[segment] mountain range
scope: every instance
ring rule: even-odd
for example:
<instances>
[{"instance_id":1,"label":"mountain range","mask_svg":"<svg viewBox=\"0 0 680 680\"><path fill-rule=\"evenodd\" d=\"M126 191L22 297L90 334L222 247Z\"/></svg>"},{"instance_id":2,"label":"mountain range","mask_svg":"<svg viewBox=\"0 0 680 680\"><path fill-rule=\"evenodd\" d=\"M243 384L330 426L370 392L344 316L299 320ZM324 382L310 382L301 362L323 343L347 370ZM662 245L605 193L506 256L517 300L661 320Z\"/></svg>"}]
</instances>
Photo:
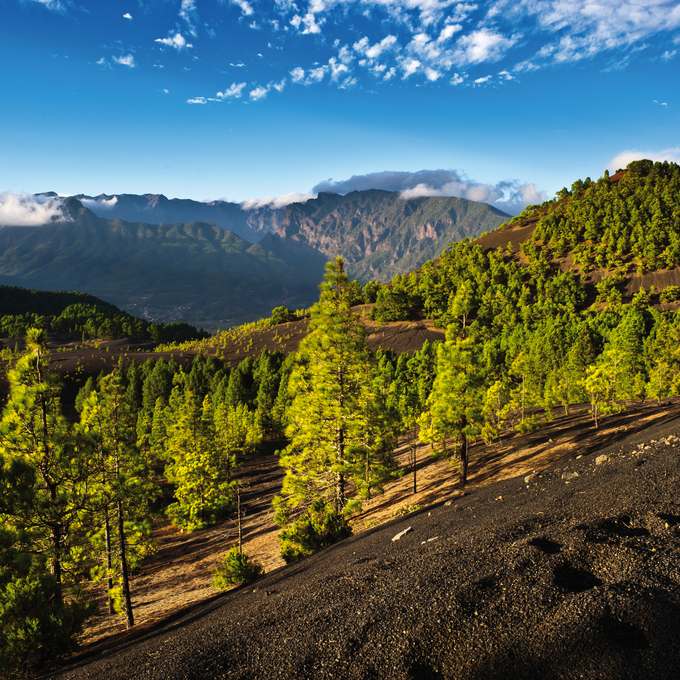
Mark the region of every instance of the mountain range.
<instances>
[{"instance_id":1,"label":"mountain range","mask_svg":"<svg viewBox=\"0 0 680 680\"><path fill-rule=\"evenodd\" d=\"M284 305L294 308L309 306L318 295L317 285L322 277L325 257L308 249L283 246L280 239L270 235L264 245L248 243L233 233L206 222L197 222L156 225L101 219L74 199L66 199L64 207L72 219L35 227L3 227L0 231L0 283L52 290L80 290L96 295L135 315L154 321L190 321L208 328L223 327L269 315L273 306Z\"/></svg>"},{"instance_id":2,"label":"mountain range","mask_svg":"<svg viewBox=\"0 0 680 680\"><path fill-rule=\"evenodd\" d=\"M208 221L223 229L231 231L247 241L258 244L266 234L271 233L312 247L330 259L341 255L344 259L348 273L364 283L370 280L388 281L396 274L403 274L436 256L451 243L492 230L511 217L490 205L452 197L425 197L402 199L400 193L378 190L365 190L345 194L319 193L317 198L280 207L268 205L246 209L239 204L221 200L209 202L166 198L163 194L75 196L100 217L153 224L199 221Z\"/></svg>"},{"instance_id":3,"label":"mountain range","mask_svg":"<svg viewBox=\"0 0 680 680\"><path fill-rule=\"evenodd\" d=\"M184 321L213 330L268 315L274 306L305 308L316 300L325 261L340 255L345 259L347 274L363 283L372 280L387 281L439 255L445 247L466 237L474 238L506 221L510 217L490 206L458 198L418 198L403 200L397 192L370 190L345 195L321 193L317 198L283 207L263 207L246 210L237 204L224 201L204 203L149 194L68 198L63 205L65 219L37 227L3 227L0 231L0 283L44 289L82 290L102 298L131 313L155 321Z\"/></svg>"}]
</instances>

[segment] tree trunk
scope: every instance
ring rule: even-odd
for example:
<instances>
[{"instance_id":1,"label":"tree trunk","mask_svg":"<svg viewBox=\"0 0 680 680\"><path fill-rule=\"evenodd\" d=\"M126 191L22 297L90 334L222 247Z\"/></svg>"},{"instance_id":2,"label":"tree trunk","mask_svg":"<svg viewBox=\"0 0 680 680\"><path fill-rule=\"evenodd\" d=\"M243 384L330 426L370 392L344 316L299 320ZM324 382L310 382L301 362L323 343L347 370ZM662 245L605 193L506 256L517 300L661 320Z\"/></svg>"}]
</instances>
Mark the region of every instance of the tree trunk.
<instances>
[{"instance_id":1,"label":"tree trunk","mask_svg":"<svg viewBox=\"0 0 680 680\"><path fill-rule=\"evenodd\" d=\"M131 628L134 624L134 620L131 601L128 573L127 558L126 554L123 511L122 503L119 499L117 503L118 525L118 550L122 579L123 602L126 618L127 628Z\"/></svg>"},{"instance_id":2,"label":"tree trunk","mask_svg":"<svg viewBox=\"0 0 680 680\"><path fill-rule=\"evenodd\" d=\"M460 449L460 461L461 459L460 478L461 486L465 487L467 482L468 456L468 439L466 434L461 431L462 442Z\"/></svg>"},{"instance_id":3,"label":"tree trunk","mask_svg":"<svg viewBox=\"0 0 680 680\"><path fill-rule=\"evenodd\" d=\"M340 513L344 507L345 503L345 482L344 475L340 472L338 472L336 478L335 508L336 512Z\"/></svg>"},{"instance_id":4,"label":"tree trunk","mask_svg":"<svg viewBox=\"0 0 680 680\"><path fill-rule=\"evenodd\" d=\"M113 601L111 596L111 592L113 588L111 549L111 537L108 507L105 510L104 522L105 534L105 551L106 569L107 591L107 597L109 614L115 614L114 610Z\"/></svg>"},{"instance_id":5,"label":"tree trunk","mask_svg":"<svg viewBox=\"0 0 680 680\"><path fill-rule=\"evenodd\" d=\"M237 504L238 526L238 549L239 553L243 553L242 546L242 525L241 502L241 491L240 484L237 488Z\"/></svg>"},{"instance_id":6,"label":"tree trunk","mask_svg":"<svg viewBox=\"0 0 680 680\"><path fill-rule=\"evenodd\" d=\"M50 542L52 550L52 555L50 559L50 570L56 581L56 598L60 605L63 604L62 585L61 553L62 547L62 526L57 522L50 524ZM57 501L57 484L49 483L50 499L52 507L56 507Z\"/></svg>"},{"instance_id":7,"label":"tree trunk","mask_svg":"<svg viewBox=\"0 0 680 680\"><path fill-rule=\"evenodd\" d=\"M417 470L416 466L417 460L417 454L416 431L415 426L413 429L411 443L411 462L413 477L413 494L417 494Z\"/></svg>"}]
</instances>

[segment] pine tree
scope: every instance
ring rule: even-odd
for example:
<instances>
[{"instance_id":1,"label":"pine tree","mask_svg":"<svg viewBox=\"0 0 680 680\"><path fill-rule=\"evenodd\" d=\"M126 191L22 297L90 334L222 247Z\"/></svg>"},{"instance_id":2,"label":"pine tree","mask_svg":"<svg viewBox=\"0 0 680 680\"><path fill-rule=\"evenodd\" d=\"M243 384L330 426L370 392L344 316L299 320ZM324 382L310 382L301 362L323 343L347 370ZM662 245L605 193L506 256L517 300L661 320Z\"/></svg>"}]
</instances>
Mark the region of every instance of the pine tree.
<instances>
[{"instance_id":1,"label":"pine tree","mask_svg":"<svg viewBox=\"0 0 680 680\"><path fill-rule=\"evenodd\" d=\"M454 327L450 326L447 332L447 341L439 347L437 359L437 373L429 400L429 410L421 420L421 441L434 443L440 442L445 446L446 438L455 437L459 440L458 455L461 463L460 474L461 485L466 486L467 479L469 438L477 433L483 424L482 408L484 401L483 382L481 378L474 341L470 338L458 338Z\"/></svg>"},{"instance_id":2,"label":"pine tree","mask_svg":"<svg viewBox=\"0 0 680 680\"><path fill-rule=\"evenodd\" d=\"M342 258L327 264L319 302L313 307L309 334L301 343L290 384L293 400L288 411L287 435L293 440L280 459L286 471L281 497L277 501L280 520L283 524L290 509L317 499L331 502L335 514L343 512L346 506L348 482L366 460L366 433L372 424L372 411L365 406L371 402L372 360L367 346L365 328L356 314L351 311L352 291L343 269Z\"/></svg>"},{"instance_id":3,"label":"pine tree","mask_svg":"<svg viewBox=\"0 0 680 680\"><path fill-rule=\"evenodd\" d=\"M0 452L5 458L18 460L35 471L29 502L22 506L20 514L11 520L30 534L34 552L45 555L48 559L55 586L55 598L62 604L63 565L71 560L70 530L82 514L89 497L88 483L93 472L88 449L89 442L79 429L68 424L60 410L60 388L57 376L48 372L49 354L46 348L47 332L36 329L28 329L26 341L26 351L8 374L10 385L10 396L0 424Z\"/></svg>"},{"instance_id":4,"label":"pine tree","mask_svg":"<svg viewBox=\"0 0 680 680\"><path fill-rule=\"evenodd\" d=\"M85 400L81 418L82 426L94 436L98 446L99 470L92 486L96 495L92 504L98 516L102 517L105 562L108 594L110 599L113 582L113 560L112 539L115 534L117 541L116 559L121 585L123 607L128 628L134 625L129 579L130 563L130 530L136 531L148 546L150 539L150 525L146 522L149 501L154 497L154 489L136 441L135 416L128 399L120 370L99 379L99 388ZM115 528L110 525L113 519Z\"/></svg>"}]
</instances>

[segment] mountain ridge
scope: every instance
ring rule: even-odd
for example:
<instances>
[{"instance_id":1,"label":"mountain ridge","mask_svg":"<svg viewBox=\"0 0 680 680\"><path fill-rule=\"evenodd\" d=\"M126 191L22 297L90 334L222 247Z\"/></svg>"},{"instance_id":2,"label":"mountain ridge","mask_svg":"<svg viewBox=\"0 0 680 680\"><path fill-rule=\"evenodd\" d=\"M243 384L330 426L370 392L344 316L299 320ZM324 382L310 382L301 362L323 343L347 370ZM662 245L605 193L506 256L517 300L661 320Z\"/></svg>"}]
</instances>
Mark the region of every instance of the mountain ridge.
<instances>
[{"instance_id":1,"label":"mountain ridge","mask_svg":"<svg viewBox=\"0 0 680 680\"><path fill-rule=\"evenodd\" d=\"M473 238L498 226L511 216L486 204L453 197L425 197L402 199L400 193L374 189L351 192L345 195L322 192L315 198L277 208L270 206L245 209L239 204L218 200L206 204L186 199L167 199L163 194L85 196L81 194L73 197L83 202L100 217L154 223L169 223L202 220L231 231L248 241L259 242L269 233L310 246L330 259L341 256L345 259L347 273L364 283L371 279L386 281L436 256L452 242L467 237ZM114 200L109 207L102 204Z\"/></svg>"}]
</instances>

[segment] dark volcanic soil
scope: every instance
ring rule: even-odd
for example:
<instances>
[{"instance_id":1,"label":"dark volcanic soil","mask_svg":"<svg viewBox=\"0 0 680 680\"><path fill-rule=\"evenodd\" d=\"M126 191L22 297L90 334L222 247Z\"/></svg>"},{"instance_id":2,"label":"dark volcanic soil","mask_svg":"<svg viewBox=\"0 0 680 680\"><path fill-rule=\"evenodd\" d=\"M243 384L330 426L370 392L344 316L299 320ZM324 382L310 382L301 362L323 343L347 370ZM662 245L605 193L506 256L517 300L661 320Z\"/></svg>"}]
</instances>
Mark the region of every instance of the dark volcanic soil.
<instances>
[{"instance_id":1,"label":"dark volcanic soil","mask_svg":"<svg viewBox=\"0 0 680 680\"><path fill-rule=\"evenodd\" d=\"M456 678L677 678L680 665L680 498L680 440L664 438L680 431L679 419L628 437L613 447L587 456L551 467L532 478L519 477L473 489L469 493L357 535L313 557L276 570L254 584L217 597L184 616L139 633L137 638L50 677L80 678Z\"/></svg>"}]
</instances>

